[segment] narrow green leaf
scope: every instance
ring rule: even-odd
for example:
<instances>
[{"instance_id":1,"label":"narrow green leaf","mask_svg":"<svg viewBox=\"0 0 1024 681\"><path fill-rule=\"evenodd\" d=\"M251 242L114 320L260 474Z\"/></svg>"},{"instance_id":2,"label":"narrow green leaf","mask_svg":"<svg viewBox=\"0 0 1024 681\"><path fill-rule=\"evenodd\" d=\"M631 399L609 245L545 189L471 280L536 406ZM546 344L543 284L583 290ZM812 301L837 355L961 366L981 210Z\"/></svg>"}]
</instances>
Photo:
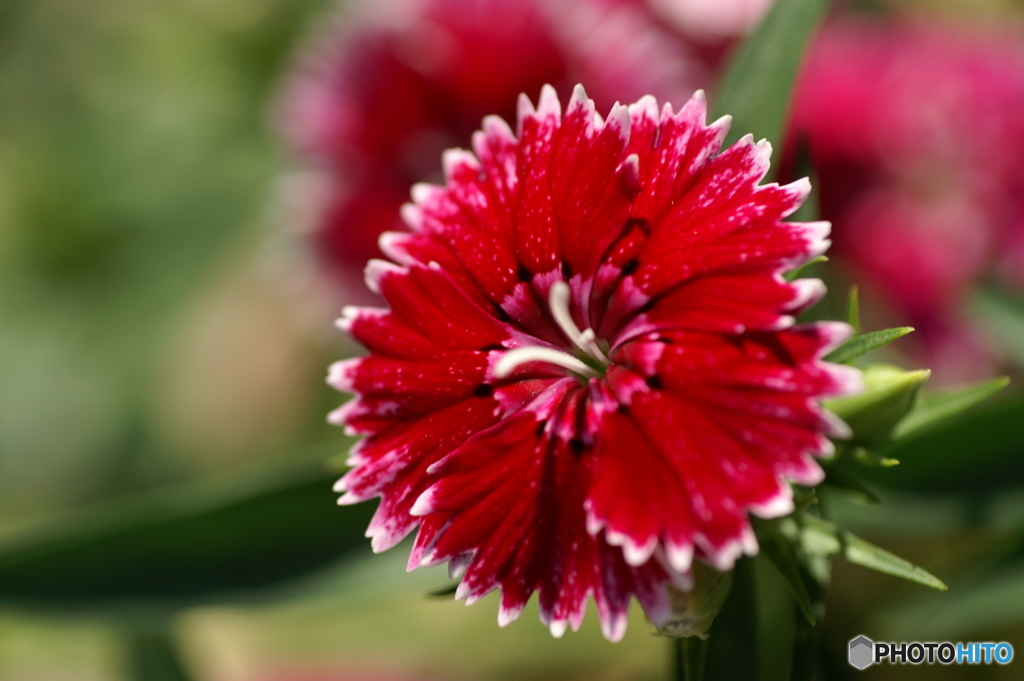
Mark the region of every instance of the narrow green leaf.
<instances>
[{"instance_id":1,"label":"narrow green leaf","mask_svg":"<svg viewBox=\"0 0 1024 681\"><path fill-rule=\"evenodd\" d=\"M26 607L93 612L148 609L168 612L184 605L244 597L323 568L345 555L370 551L363 533L373 509L370 504L338 508L331 486L336 476L323 470L323 455L296 460L276 461L222 479L161 490L103 504L0 544L0 602Z\"/></svg>"},{"instance_id":2,"label":"narrow green leaf","mask_svg":"<svg viewBox=\"0 0 1024 681\"><path fill-rule=\"evenodd\" d=\"M794 281L802 276L813 266L819 264L828 262L829 258L825 255L821 255L794 269L786 273L784 276L787 281ZM796 221L796 217L794 216L793 220Z\"/></svg>"},{"instance_id":3,"label":"narrow green leaf","mask_svg":"<svg viewBox=\"0 0 1024 681\"><path fill-rule=\"evenodd\" d=\"M458 581L449 585L427 593L427 598L447 598L454 595L458 588Z\"/></svg>"},{"instance_id":4,"label":"narrow green leaf","mask_svg":"<svg viewBox=\"0 0 1024 681\"><path fill-rule=\"evenodd\" d=\"M876 505L881 504L881 499L855 476L843 467L836 467L828 470L826 479L822 484L837 488L851 495L855 500L865 504Z\"/></svg>"},{"instance_id":5,"label":"narrow green leaf","mask_svg":"<svg viewBox=\"0 0 1024 681\"><path fill-rule=\"evenodd\" d=\"M892 328L860 334L853 337L841 346L835 349L824 358L827 361L837 363L849 363L861 356L886 345L914 331L913 327L896 327Z\"/></svg>"},{"instance_id":6,"label":"narrow green leaf","mask_svg":"<svg viewBox=\"0 0 1024 681\"><path fill-rule=\"evenodd\" d=\"M716 118L728 114L735 120L726 144L731 144L743 134L752 133L755 140L766 139L777 149L781 149L782 137L790 106L791 95L807 43L826 13L831 0L778 0L755 32L744 42L733 56L718 87L713 109Z\"/></svg>"},{"instance_id":7,"label":"narrow green leaf","mask_svg":"<svg viewBox=\"0 0 1024 681\"><path fill-rule=\"evenodd\" d=\"M789 589L790 594L796 603L801 613L811 625L817 624L817 620L812 602L795 556L789 543L778 534L764 537L759 537L761 548L784 579Z\"/></svg>"},{"instance_id":8,"label":"narrow green leaf","mask_svg":"<svg viewBox=\"0 0 1024 681\"><path fill-rule=\"evenodd\" d=\"M906 437L958 414L990 398L1008 385L1010 381L1008 377L1002 377L931 394L922 394L914 407L895 428L893 434L895 439Z\"/></svg>"},{"instance_id":9,"label":"narrow green leaf","mask_svg":"<svg viewBox=\"0 0 1024 681\"><path fill-rule=\"evenodd\" d=\"M827 555L839 554L850 562L940 590L947 590L945 584L925 570L846 531L838 529L835 525L819 517L807 515L801 519L801 543L804 550L810 554Z\"/></svg>"},{"instance_id":10,"label":"narrow green leaf","mask_svg":"<svg viewBox=\"0 0 1024 681\"><path fill-rule=\"evenodd\" d=\"M883 470L864 469L862 473L866 480L888 487L933 494L971 492L991 499L998 491L1024 487L1024 426L1024 397L1017 397L975 409L961 416L938 422L909 434L879 450L880 455L899 459L899 467Z\"/></svg>"},{"instance_id":11,"label":"narrow green leaf","mask_svg":"<svg viewBox=\"0 0 1024 681\"><path fill-rule=\"evenodd\" d=\"M850 289L848 296L846 322L853 328L855 332L859 333L860 327L860 312L858 287L854 284Z\"/></svg>"},{"instance_id":12,"label":"narrow green leaf","mask_svg":"<svg viewBox=\"0 0 1024 681\"><path fill-rule=\"evenodd\" d=\"M849 562L873 569L877 571L889 574L939 590L944 591L949 589L944 583L927 571L848 532L843 531L841 535L843 542L843 555Z\"/></svg>"}]
</instances>

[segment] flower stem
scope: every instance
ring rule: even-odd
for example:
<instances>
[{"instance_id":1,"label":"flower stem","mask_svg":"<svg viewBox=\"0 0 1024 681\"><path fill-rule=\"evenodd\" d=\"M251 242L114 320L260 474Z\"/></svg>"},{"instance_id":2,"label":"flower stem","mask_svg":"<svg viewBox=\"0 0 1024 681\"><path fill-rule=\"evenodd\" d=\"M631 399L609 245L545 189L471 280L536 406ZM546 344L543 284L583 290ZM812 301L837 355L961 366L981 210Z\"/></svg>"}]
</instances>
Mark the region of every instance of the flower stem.
<instances>
[{"instance_id":1,"label":"flower stem","mask_svg":"<svg viewBox=\"0 0 1024 681\"><path fill-rule=\"evenodd\" d=\"M166 630L161 631L146 629L129 633L126 642L128 655L129 677L132 681L192 681L192 677L188 674L182 661L172 634Z\"/></svg>"},{"instance_id":2,"label":"flower stem","mask_svg":"<svg viewBox=\"0 0 1024 681\"><path fill-rule=\"evenodd\" d=\"M705 660L708 640L693 636L691 637L671 639L673 647L673 653L674 681L701 681L703 677Z\"/></svg>"}]
</instances>

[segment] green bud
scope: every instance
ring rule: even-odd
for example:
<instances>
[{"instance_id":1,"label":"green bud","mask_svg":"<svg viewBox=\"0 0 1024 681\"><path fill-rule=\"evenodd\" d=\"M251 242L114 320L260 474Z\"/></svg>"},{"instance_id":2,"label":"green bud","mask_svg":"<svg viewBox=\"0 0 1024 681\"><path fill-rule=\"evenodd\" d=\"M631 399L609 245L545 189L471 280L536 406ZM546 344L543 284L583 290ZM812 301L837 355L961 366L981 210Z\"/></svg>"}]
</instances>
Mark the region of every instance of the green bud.
<instances>
[{"instance_id":1,"label":"green bud","mask_svg":"<svg viewBox=\"0 0 1024 681\"><path fill-rule=\"evenodd\" d=\"M856 395L825 401L824 406L844 420L853 430L853 442L871 447L883 444L889 440L895 426L914 406L921 385L927 381L930 375L930 370L907 371L891 365L878 364L867 367L864 371L865 391Z\"/></svg>"}]
</instances>

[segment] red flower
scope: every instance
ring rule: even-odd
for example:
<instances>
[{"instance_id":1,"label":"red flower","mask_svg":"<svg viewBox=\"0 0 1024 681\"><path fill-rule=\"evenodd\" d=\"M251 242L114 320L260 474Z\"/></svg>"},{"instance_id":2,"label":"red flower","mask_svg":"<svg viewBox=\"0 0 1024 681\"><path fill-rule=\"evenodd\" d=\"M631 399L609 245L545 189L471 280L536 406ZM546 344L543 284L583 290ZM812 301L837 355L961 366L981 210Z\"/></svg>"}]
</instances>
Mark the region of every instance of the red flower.
<instances>
[{"instance_id":1,"label":"red flower","mask_svg":"<svg viewBox=\"0 0 1024 681\"><path fill-rule=\"evenodd\" d=\"M458 145L479 127L482 116L495 113L511 119L517 94L537 91L547 82L567 96L575 82L584 82L604 109L616 101L632 101L646 93L679 101L699 86L699 68L670 33L656 27L652 18L640 7L615 6L607 0L367 0L348 9L339 24L330 26L304 55L284 92L280 125L295 149L326 176L333 187L311 230L316 253L339 276L360 271L368 258L381 256L375 244L381 231L405 229L397 215L411 183L434 176L440 179L439 156L444 149Z\"/></svg>"},{"instance_id":2,"label":"red flower","mask_svg":"<svg viewBox=\"0 0 1024 681\"><path fill-rule=\"evenodd\" d=\"M347 308L339 325L370 350L370 356L335 363L328 380L335 388L358 394L329 418L367 437L352 450L352 470L338 482L344 504L382 497L368 532L375 552L392 547L419 525L409 569L449 561L452 574L462 575L457 596L471 602L501 587L500 624L516 619L533 591L539 591L541 616L555 635L580 624L588 595L594 596L606 638L623 636L629 599L635 594L655 624L669 617L668 583L684 589L694 556L722 570L758 548L746 512L774 517L792 510L789 480L813 486L822 474L810 455L831 451L825 433L841 433L844 426L817 406L817 399L856 389L859 373L818 359L849 332L845 324L794 325L794 316L824 292L819 280L784 281L780 273L825 251L827 223L782 223L808 193L808 183L757 186L767 170L770 146L749 136L719 154L729 118L706 126L704 96L698 92L678 114L647 96L602 118L578 86L563 116L554 89L543 88L537 110L522 96L516 135L499 117L489 117L473 138L473 152L452 149L444 155L446 186L417 185L403 215L412 232L385 234L381 246L395 263L373 260L367 268L367 284L385 298L391 309Z\"/></svg>"}]
</instances>

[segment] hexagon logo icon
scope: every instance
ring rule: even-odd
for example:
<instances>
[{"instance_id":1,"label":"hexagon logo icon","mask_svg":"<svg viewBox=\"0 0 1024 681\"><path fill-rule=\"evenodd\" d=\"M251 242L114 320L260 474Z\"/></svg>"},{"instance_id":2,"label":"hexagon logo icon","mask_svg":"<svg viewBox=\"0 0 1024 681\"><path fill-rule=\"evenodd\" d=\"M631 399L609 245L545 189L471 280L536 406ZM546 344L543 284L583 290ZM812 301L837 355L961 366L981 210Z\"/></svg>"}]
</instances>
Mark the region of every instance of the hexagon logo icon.
<instances>
[{"instance_id":1,"label":"hexagon logo icon","mask_svg":"<svg viewBox=\"0 0 1024 681\"><path fill-rule=\"evenodd\" d=\"M850 665L861 671L874 663L873 654L874 642L861 634L849 642L849 653L848 660Z\"/></svg>"}]
</instances>

